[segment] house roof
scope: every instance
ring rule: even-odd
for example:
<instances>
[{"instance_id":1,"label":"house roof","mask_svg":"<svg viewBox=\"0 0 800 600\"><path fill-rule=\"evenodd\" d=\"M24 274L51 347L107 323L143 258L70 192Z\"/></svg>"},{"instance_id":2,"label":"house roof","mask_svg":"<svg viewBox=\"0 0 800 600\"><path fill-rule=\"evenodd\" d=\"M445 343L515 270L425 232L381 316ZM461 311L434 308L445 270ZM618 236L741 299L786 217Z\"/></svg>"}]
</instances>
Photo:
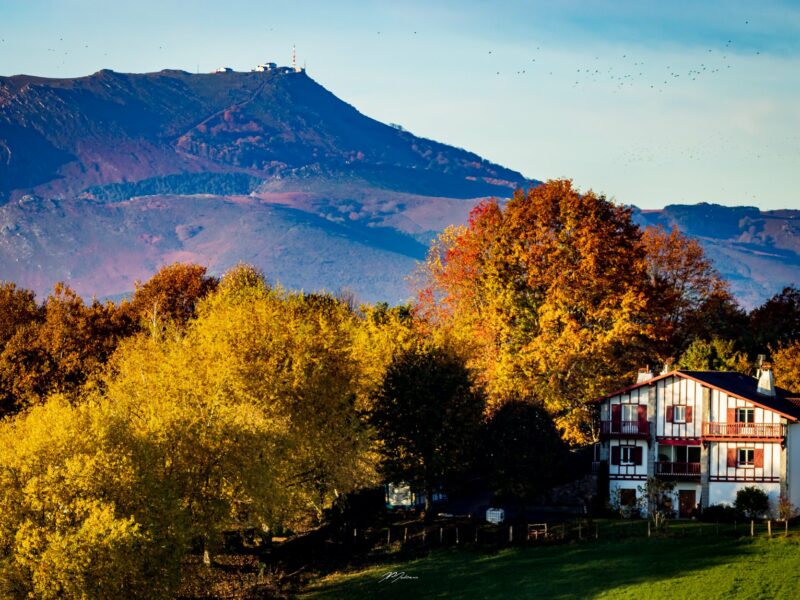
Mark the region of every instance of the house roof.
<instances>
[{"instance_id":1,"label":"house roof","mask_svg":"<svg viewBox=\"0 0 800 600\"><path fill-rule=\"evenodd\" d=\"M672 376L676 376L697 381L711 388L717 389L731 395L753 403L764 408L777 412L793 421L800 420L800 396L776 385L776 396L772 397L757 393L757 380L750 376L735 372L711 371L698 371L676 370L653 378L644 382L626 387L592 401L598 403L611 397L629 392L637 388L651 385L658 381Z\"/></svg>"}]
</instances>

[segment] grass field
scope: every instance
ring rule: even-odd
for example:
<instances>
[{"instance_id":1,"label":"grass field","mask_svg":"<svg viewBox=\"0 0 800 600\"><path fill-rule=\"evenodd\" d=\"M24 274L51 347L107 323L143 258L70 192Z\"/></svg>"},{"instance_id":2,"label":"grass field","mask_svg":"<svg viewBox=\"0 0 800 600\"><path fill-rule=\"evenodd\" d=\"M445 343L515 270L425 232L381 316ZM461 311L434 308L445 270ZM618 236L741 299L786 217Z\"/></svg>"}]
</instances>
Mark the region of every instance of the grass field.
<instances>
[{"instance_id":1,"label":"grass field","mask_svg":"<svg viewBox=\"0 0 800 600\"><path fill-rule=\"evenodd\" d=\"M352 573L338 573L316 581L300 598L318 600L332 598L378 598L382 600L428 598L635 598L639 600L655 598L771 598L800 598L800 537L752 538L702 534L661 538L636 538L545 546L513 547L492 552L465 547L435 550L424 556L405 562L392 562L390 557L376 566ZM403 573L409 578L382 579L390 572Z\"/></svg>"}]
</instances>

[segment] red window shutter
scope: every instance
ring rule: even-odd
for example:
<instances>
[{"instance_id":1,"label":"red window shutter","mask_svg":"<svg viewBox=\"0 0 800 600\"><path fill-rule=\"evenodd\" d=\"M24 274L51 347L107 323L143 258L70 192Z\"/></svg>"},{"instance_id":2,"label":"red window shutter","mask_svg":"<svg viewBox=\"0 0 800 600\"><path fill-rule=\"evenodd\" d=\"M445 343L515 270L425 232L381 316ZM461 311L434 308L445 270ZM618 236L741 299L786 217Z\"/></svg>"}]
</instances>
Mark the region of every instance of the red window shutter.
<instances>
[{"instance_id":1,"label":"red window shutter","mask_svg":"<svg viewBox=\"0 0 800 600\"><path fill-rule=\"evenodd\" d=\"M641 465L643 457L642 446L636 446L633 450L633 463L636 465Z\"/></svg>"},{"instance_id":2,"label":"red window shutter","mask_svg":"<svg viewBox=\"0 0 800 600\"><path fill-rule=\"evenodd\" d=\"M727 411L727 421L728 423L732 423L736 422L736 409L734 408L728 408Z\"/></svg>"},{"instance_id":3,"label":"red window shutter","mask_svg":"<svg viewBox=\"0 0 800 600\"><path fill-rule=\"evenodd\" d=\"M737 464L737 448L727 448L727 467L732 468L736 468Z\"/></svg>"},{"instance_id":4,"label":"red window shutter","mask_svg":"<svg viewBox=\"0 0 800 600\"><path fill-rule=\"evenodd\" d=\"M611 406L611 413L612 423L618 424L621 423L621 404L615 404Z\"/></svg>"},{"instance_id":5,"label":"red window shutter","mask_svg":"<svg viewBox=\"0 0 800 600\"><path fill-rule=\"evenodd\" d=\"M674 406L667 406L666 409L666 421L670 423L674 421Z\"/></svg>"},{"instance_id":6,"label":"red window shutter","mask_svg":"<svg viewBox=\"0 0 800 600\"><path fill-rule=\"evenodd\" d=\"M691 406L687 406L685 410L685 422L688 423L692 423L692 413L693 407Z\"/></svg>"},{"instance_id":7,"label":"red window shutter","mask_svg":"<svg viewBox=\"0 0 800 600\"><path fill-rule=\"evenodd\" d=\"M754 466L757 467L763 468L764 464L764 449L754 449Z\"/></svg>"},{"instance_id":8,"label":"red window shutter","mask_svg":"<svg viewBox=\"0 0 800 600\"><path fill-rule=\"evenodd\" d=\"M611 449L611 465L620 465L620 446L613 446Z\"/></svg>"},{"instance_id":9,"label":"red window shutter","mask_svg":"<svg viewBox=\"0 0 800 600\"><path fill-rule=\"evenodd\" d=\"M647 405L639 405L637 408L637 413L638 421L640 425L640 433L641 431L641 425L647 422Z\"/></svg>"}]
</instances>

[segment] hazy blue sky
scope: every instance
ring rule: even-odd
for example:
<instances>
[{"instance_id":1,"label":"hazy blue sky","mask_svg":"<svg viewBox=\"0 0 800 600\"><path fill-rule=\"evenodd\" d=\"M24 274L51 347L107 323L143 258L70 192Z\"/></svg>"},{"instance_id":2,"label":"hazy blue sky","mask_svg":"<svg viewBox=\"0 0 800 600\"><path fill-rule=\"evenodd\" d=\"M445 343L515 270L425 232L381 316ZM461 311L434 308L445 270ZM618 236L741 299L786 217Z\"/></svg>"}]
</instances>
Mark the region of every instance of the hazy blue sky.
<instances>
[{"instance_id":1,"label":"hazy blue sky","mask_svg":"<svg viewBox=\"0 0 800 600\"><path fill-rule=\"evenodd\" d=\"M706 201L727 204L755 204L763 208L800 207L800 2L576 1L510 1L280 2L237 0L139 0L132 2L89 0L0 0L0 75L24 73L58 77L87 75L104 67L133 73L171 68L206 71L225 65L244 71L266 60L289 64L292 43L313 78L369 116L406 127L414 133L465 148L538 179L568 176L583 189L593 188L622 202L657 208L669 203Z\"/></svg>"}]
</instances>

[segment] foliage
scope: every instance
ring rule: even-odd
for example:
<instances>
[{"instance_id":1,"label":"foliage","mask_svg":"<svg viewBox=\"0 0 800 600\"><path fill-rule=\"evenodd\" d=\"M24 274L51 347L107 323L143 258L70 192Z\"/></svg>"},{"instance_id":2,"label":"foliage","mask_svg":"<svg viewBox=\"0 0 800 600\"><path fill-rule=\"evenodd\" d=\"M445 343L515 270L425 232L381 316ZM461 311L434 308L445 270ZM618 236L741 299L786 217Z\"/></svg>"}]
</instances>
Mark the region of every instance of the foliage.
<instances>
[{"instance_id":1,"label":"foliage","mask_svg":"<svg viewBox=\"0 0 800 600\"><path fill-rule=\"evenodd\" d=\"M578 444L591 439L591 429L584 401L620 384L635 367L636 358L624 350L652 333L644 321L646 303L643 255L638 228L631 222L631 212L591 192L580 193L567 181L552 181L517 195L503 208L496 201L484 202L473 211L468 227L447 229L435 244L421 273L422 283L419 295L419 312L437 326L448 329L471 354L471 360L489 394L490 406L495 407L514 397L539 397L567 439Z\"/></svg>"},{"instance_id":2,"label":"foliage","mask_svg":"<svg viewBox=\"0 0 800 600\"><path fill-rule=\"evenodd\" d=\"M750 315L751 351L755 354L765 352L768 347L776 347L800 340L800 289L794 286L789 286L768 300L761 306L753 310Z\"/></svg>"},{"instance_id":3,"label":"foliage","mask_svg":"<svg viewBox=\"0 0 800 600\"><path fill-rule=\"evenodd\" d=\"M777 509L777 515L780 520L790 520L794 519L800 515L800 509L792 503L789 496L782 494L779 498Z\"/></svg>"},{"instance_id":4,"label":"foliage","mask_svg":"<svg viewBox=\"0 0 800 600\"><path fill-rule=\"evenodd\" d=\"M770 509L769 500L767 494L761 488L754 486L747 486L737 491L736 499L734 505L736 509L750 519L758 518L766 514Z\"/></svg>"},{"instance_id":5,"label":"foliage","mask_svg":"<svg viewBox=\"0 0 800 600\"><path fill-rule=\"evenodd\" d=\"M351 312L330 296L287 294L239 271L197 307L198 317L184 328L164 327L124 340L108 365L100 385L82 390L74 406L59 396L0 425L0 491L3 509L0 519L0 593L3 597L132 598L171 597L179 576L180 562L192 542L200 541L207 551L216 549L223 529L241 527L303 527L314 523L339 496L375 482L369 438L354 409L359 367L349 350L354 320Z\"/></svg>"},{"instance_id":6,"label":"foliage","mask_svg":"<svg viewBox=\"0 0 800 600\"><path fill-rule=\"evenodd\" d=\"M218 282L216 278L207 276L205 266L188 263L174 263L161 268L146 283L136 282L136 290L127 308L132 312L135 322L146 323L149 328L162 326L166 323L172 323L183 326L194 316L198 302L216 288Z\"/></svg>"},{"instance_id":7,"label":"foliage","mask_svg":"<svg viewBox=\"0 0 800 600\"><path fill-rule=\"evenodd\" d=\"M694 337L698 336L708 326L700 316L708 317L710 313L722 314L727 307L732 317L737 314L735 302L729 293L727 285L705 255L699 243L683 234L675 227L669 232L660 227L647 227L642 233L641 242L645 258L650 313L657 330L662 334L661 342L654 346L659 359L664 360L684 350Z\"/></svg>"},{"instance_id":8,"label":"foliage","mask_svg":"<svg viewBox=\"0 0 800 600\"><path fill-rule=\"evenodd\" d=\"M389 366L383 381L373 400L370 422L376 431L379 442L380 468L382 475L389 481L421 482L426 490L426 509L430 507L434 487L465 469L473 455L484 407L484 396L475 389L473 378L461 359L449 349L440 347L415 347L398 354Z\"/></svg>"},{"instance_id":9,"label":"foliage","mask_svg":"<svg viewBox=\"0 0 800 600\"><path fill-rule=\"evenodd\" d=\"M697 339L692 342L680 359L678 365L681 369L701 371L736 371L746 373L750 371L750 364L745 353L736 350L736 342L732 340L725 340L715 337L709 341Z\"/></svg>"},{"instance_id":10,"label":"foliage","mask_svg":"<svg viewBox=\"0 0 800 600\"><path fill-rule=\"evenodd\" d=\"M99 200L118 201L140 196L165 194L186 195L203 194L226 195L246 195L255 190L264 180L240 173L196 173L173 174L161 177L154 177L135 182L116 183L88 188L85 193Z\"/></svg>"},{"instance_id":11,"label":"foliage","mask_svg":"<svg viewBox=\"0 0 800 600\"><path fill-rule=\"evenodd\" d=\"M640 501L642 509L655 526L657 530L662 530L666 527L666 523L673 517L675 512L672 503L672 493L675 487L675 482L661 479L656 477L649 477L643 487L639 485L637 497Z\"/></svg>"},{"instance_id":12,"label":"foliage","mask_svg":"<svg viewBox=\"0 0 800 600\"><path fill-rule=\"evenodd\" d=\"M711 505L702 510L701 517L703 520L708 522L733 523L741 516L738 510L733 506L725 504L717 504L715 505Z\"/></svg>"},{"instance_id":13,"label":"foliage","mask_svg":"<svg viewBox=\"0 0 800 600\"><path fill-rule=\"evenodd\" d=\"M796 393L800 391L800 340L797 340L772 350L772 356L773 369L776 385L780 386Z\"/></svg>"},{"instance_id":14,"label":"foliage","mask_svg":"<svg viewBox=\"0 0 800 600\"><path fill-rule=\"evenodd\" d=\"M509 401L495 411L485 425L479 447L484 475L496 493L502 496L523 501L563 480L570 470L569 452L550 417L542 407L534 403L522 401Z\"/></svg>"}]
</instances>

